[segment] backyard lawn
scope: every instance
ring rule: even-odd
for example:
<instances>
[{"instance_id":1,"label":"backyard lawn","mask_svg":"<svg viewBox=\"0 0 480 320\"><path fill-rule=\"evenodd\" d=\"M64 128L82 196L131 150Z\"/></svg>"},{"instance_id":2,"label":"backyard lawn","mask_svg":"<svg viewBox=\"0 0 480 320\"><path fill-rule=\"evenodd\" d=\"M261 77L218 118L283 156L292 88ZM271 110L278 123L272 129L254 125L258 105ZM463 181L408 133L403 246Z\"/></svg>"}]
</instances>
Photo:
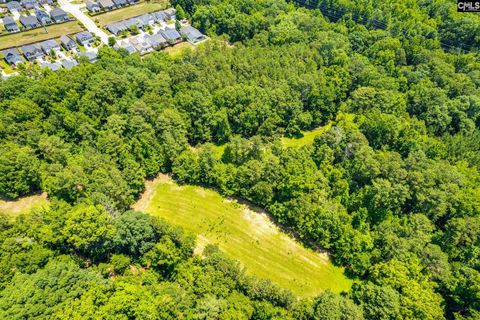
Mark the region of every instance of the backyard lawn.
<instances>
[{"instance_id":1,"label":"backyard lawn","mask_svg":"<svg viewBox=\"0 0 480 320\"><path fill-rule=\"evenodd\" d=\"M201 253L206 244L217 244L222 251L232 258L236 259L245 267L247 272L262 278L269 278L284 288L289 289L299 296L308 297L315 296L320 292L327 289L337 292L349 290L352 281L344 276L342 268L336 267L332 265L327 254L314 251L304 247L291 237L280 231L265 213L234 201L225 199L215 191L195 186L180 186L176 184L168 177L161 175L157 179L146 183L146 192L133 208L165 219L171 223L180 226L197 235L197 253Z\"/></svg>"},{"instance_id":2,"label":"backyard lawn","mask_svg":"<svg viewBox=\"0 0 480 320\"><path fill-rule=\"evenodd\" d=\"M310 131L303 131L301 132L301 136L292 138L283 137L281 140L283 145L286 147L299 147L312 144L314 141L315 137L319 135L326 130L331 127L331 124L327 124L326 126L320 127Z\"/></svg>"},{"instance_id":3,"label":"backyard lawn","mask_svg":"<svg viewBox=\"0 0 480 320\"><path fill-rule=\"evenodd\" d=\"M154 1L144 2L108 12L93 16L91 18L94 22L99 24L102 27L111 23L116 22L133 17L143 14L165 9L168 7L168 1L162 0L158 0Z\"/></svg>"},{"instance_id":4,"label":"backyard lawn","mask_svg":"<svg viewBox=\"0 0 480 320\"><path fill-rule=\"evenodd\" d=\"M11 47L18 46L31 43L49 39L53 38L57 38L64 34L66 35L82 31L83 30L77 21L70 21L70 22L48 26L47 29L48 33L47 34L43 28L39 28L27 31L11 34L4 36L0 36L0 50Z\"/></svg>"},{"instance_id":5,"label":"backyard lawn","mask_svg":"<svg viewBox=\"0 0 480 320\"><path fill-rule=\"evenodd\" d=\"M172 57L176 57L182 54L184 50L188 48L193 50L194 48L195 50L195 46L185 41L180 43L179 43L174 46L168 47L163 50L172 56Z\"/></svg>"}]
</instances>

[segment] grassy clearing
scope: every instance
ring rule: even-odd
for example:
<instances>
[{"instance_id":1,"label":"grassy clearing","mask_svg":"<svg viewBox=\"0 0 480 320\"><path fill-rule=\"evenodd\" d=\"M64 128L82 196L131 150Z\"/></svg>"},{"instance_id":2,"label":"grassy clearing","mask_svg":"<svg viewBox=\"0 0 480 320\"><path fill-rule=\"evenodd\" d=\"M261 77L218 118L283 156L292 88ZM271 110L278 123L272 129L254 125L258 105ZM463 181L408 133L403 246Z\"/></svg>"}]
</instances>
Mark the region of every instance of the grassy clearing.
<instances>
[{"instance_id":1,"label":"grassy clearing","mask_svg":"<svg viewBox=\"0 0 480 320\"><path fill-rule=\"evenodd\" d=\"M208 243L218 244L221 249L229 256L241 262L248 272L263 278L269 278L285 288L290 290L299 296L306 297L313 296L324 290L329 289L336 292L349 290L352 282L344 276L342 269L332 265L327 254L319 253L304 247L278 229L265 213L253 210L236 202L227 200L215 191L195 186L178 186L167 176L161 176L154 181L147 183L145 193L134 208L164 218L168 221L198 235L198 244L196 252L201 252Z\"/></svg>"},{"instance_id":2,"label":"grassy clearing","mask_svg":"<svg viewBox=\"0 0 480 320\"><path fill-rule=\"evenodd\" d=\"M312 144L314 141L315 137L319 135L330 128L332 124L328 124L326 125L310 131L303 131L301 132L302 136L293 138L288 138L284 137L281 139L282 143L285 147L299 147Z\"/></svg>"},{"instance_id":3,"label":"grassy clearing","mask_svg":"<svg viewBox=\"0 0 480 320\"><path fill-rule=\"evenodd\" d=\"M154 1L144 2L108 12L90 17L102 27L108 24L126 19L146 13L148 13L160 10L166 9L168 5L168 1L161 0Z\"/></svg>"},{"instance_id":4,"label":"grassy clearing","mask_svg":"<svg viewBox=\"0 0 480 320\"><path fill-rule=\"evenodd\" d=\"M185 41L180 43L179 43L174 46L165 48L164 51L168 53L171 56L175 58L181 55L185 49L190 49L194 50L196 48L193 45Z\"/></svg>"},{"instance_id":5,"label":"grassy clearing","mask_svg":"<svg viewBox=\"0 0 480 320\"><path fill-rule=\"evenodd\" d=\"M25 197L12 201L6 200L0 200L0 212L8 215L12 217L15 217L23 213L26 213L35 208L48 207L49 203L46 193L39 194Z\"/></svg>"},{"instance_id":6,"label":"grassy clearing","mask_svg":"<svg viewBox=\"0 0 480 320\"><path fill-rule=\"evenodd\" d=\"M65 34L65 35L74 33L79 32L83 30L77 21L70 21L70 22L48 26L47 29L48 33L45 33L45 30L43 28L39 28L23 32L16 33L5 36L0 37L0 49L3 49L15 46L20 46L22 45L49 39L53 38L57 38Z\"/></svg>"}]
</instances>

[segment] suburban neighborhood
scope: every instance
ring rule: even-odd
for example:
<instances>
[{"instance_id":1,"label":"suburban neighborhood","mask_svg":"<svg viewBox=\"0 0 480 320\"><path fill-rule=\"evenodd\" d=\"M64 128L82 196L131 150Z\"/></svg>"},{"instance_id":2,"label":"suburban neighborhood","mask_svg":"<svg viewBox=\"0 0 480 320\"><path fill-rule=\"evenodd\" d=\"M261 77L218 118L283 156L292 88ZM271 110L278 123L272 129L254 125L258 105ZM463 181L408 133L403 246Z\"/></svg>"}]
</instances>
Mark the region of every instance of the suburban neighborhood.
<instances>
[{"instance_id":1,"label":"suburban neighborhood","mask_svg":"<svg viewBox=\"0 0 480 320\"><path fill-rule=\"evenodd\" d=\"M208 38L184 19L177 19L175 8L168 8L166 3L147 2L139 0L100 0L94 1L62 0L17 0L0 4L0 30L0 51L2 60L0 67L3 78L16 74L16 69L22 64L33 63L53 71L75 68L82 56L95 63L99 47L108 45L117 49L125 49L129 54L138 53L142 55L184 42L195 46ZM30 41L15 41L24 33L29 36ZM69 29L77 31L69 33Z\"/></svg>"}]
</instances>

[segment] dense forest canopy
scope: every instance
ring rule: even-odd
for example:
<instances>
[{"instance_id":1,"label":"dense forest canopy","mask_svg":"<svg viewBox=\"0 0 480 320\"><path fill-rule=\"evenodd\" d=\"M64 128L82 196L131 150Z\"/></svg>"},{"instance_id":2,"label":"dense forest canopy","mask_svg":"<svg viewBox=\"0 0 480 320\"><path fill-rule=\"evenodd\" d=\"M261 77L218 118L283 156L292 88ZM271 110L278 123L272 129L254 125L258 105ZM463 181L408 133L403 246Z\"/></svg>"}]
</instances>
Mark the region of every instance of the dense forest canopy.
<instances>
[{"instance_id":1,"label":"dense forest canopy","mask_svg":"<svg viewBox=\"0 0 480 320\"><path fill-rule=\"evenodd\" d=\"M480 319L480 65L478 57L480 16L456 13L452 1L297 1L303 8L281 0L176 0L177 5L211 41L174 59L161 52L144 58L102 47L97 64L84 63L70 71L38 71L35 67L0 83L0 195L11 200L40 190L47 191L52 203L49 209L36 210L13 221L3 216L0 225L0 319L58 318L177 319ZM277 221L307 243L329 250L335 263L344 267L356 281L351 291L342 295L326 292L313 299L300 300L270 282L248 276L241 267L210 246L201 258L193 253L195 238L157 219L129 209L144 189L144 179L156 176L159 172L170 173L181 183L202 184L251 201L267 209ZM329 125L310 145L287 149L279 142L282 136L300 136L302 131ZM219 158L211 144L224 144L224 153Z\"/></svg>"}]
</instances>

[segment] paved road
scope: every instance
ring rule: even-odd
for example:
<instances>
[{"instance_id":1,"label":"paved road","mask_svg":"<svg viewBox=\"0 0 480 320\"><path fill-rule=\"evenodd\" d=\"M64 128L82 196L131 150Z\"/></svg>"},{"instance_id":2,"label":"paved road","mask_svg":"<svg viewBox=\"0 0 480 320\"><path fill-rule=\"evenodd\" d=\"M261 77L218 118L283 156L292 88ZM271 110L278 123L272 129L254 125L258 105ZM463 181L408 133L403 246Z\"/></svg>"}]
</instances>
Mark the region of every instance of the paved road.
<instances>
[{"instance_id":1,"label":"paved road","mask_svg":"<svg viewBox=\"0 0 480 320\"><path fill-rule=\"evenodd\" d=\"M108 44L108 40L109 36L102 30L96 26L93 20L92 20L80 10L85 4L76 5L71 3L67 0L58 0L60 7L67 12L70 13L86 27L88 31L89 31L95 35L100 37L101 41L105 44Z\"/></svg>"}]
</instances>

